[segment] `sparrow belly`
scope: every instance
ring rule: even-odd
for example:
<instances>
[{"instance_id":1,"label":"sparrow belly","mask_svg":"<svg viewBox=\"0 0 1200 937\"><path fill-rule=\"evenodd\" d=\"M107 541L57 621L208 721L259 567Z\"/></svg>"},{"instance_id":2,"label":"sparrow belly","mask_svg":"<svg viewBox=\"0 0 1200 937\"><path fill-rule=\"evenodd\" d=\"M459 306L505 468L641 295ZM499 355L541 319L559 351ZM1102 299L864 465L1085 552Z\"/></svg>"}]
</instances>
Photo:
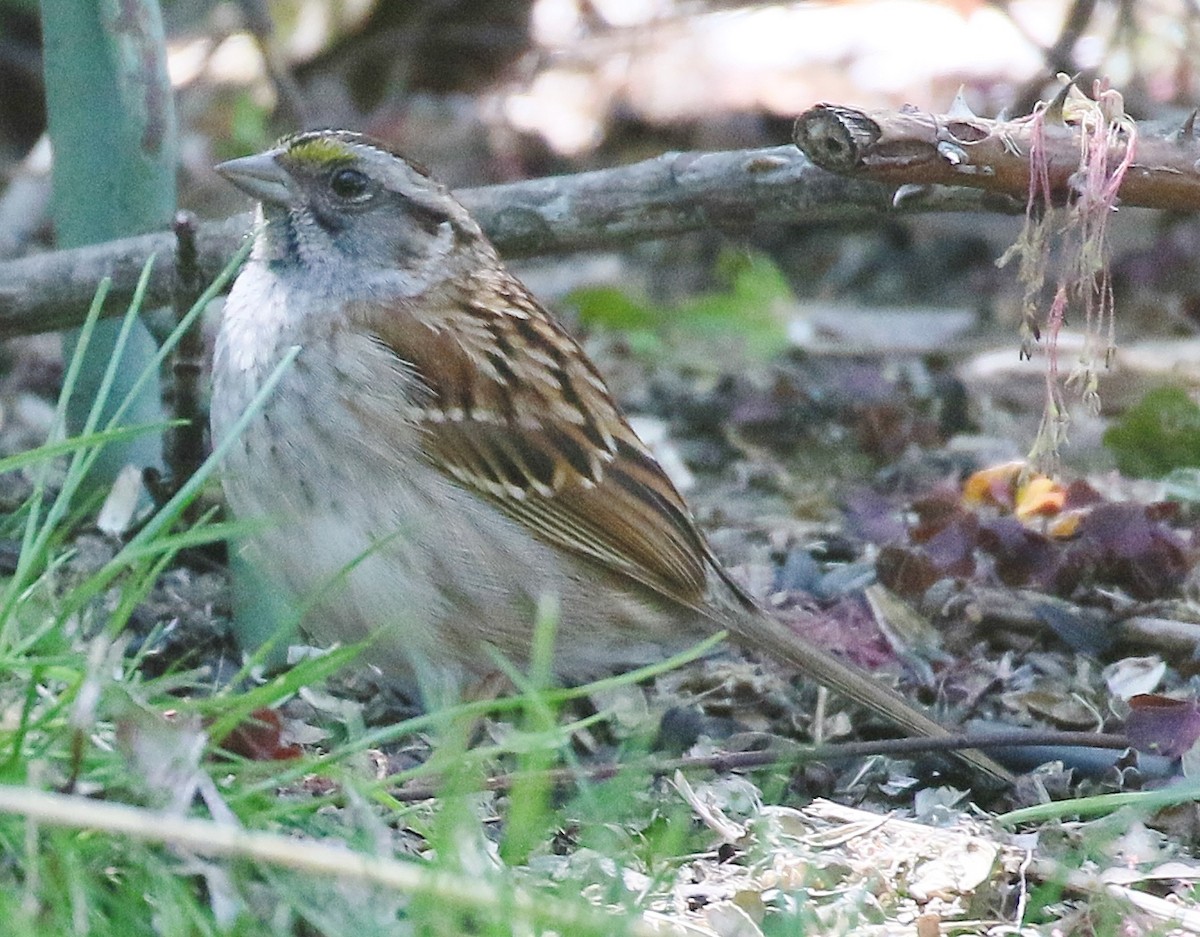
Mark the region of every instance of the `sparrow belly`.
<instances>
[{"instance_id":1,"label":"sparrow belly","mask_svg":"<svg viewBox=\"0 0 1200 937\"><path fill-rule=\"evenodd\" d=\"M222 471L228 504L238 519L260 525L251 539L252 561L265 563L305 611L302 627L317 643L372 641L361 659L398 680L453 693L496 668L497 652L519 668L527 667L539 603L553 597L556 609L555 674L573 683L658 660L702 638L714 628L694 612L650 600L644 590L623 587L614 574L581 559L573 564L517 523L416 456L409 440L372 436L372 409L402 399L404 375L381 367L368 344L335 352L344 335L308 336L297 359L251 425L231 446ZM291 343L280 339L272 353L233 367L223 359L214 382L212 412L214 439L223 438ZM331 405L344 412L336 421L321 410ZM218 342L217 356L229 355L228 341Z\"/></svg>"}]
</instances>

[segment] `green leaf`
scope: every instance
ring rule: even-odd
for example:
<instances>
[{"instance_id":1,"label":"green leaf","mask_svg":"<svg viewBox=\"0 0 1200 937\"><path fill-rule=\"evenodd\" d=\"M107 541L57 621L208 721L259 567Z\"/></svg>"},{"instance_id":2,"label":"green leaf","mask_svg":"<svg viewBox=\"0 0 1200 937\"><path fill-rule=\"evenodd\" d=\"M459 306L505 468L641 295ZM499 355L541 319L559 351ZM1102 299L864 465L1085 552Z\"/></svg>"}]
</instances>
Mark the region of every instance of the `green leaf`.
<instances>
[{"instance_id":1,"label":"green leaf","mask_svg":"<svg viewBox=\"0 0 1200 937\"><path fill-rule=\"evenodd\" d=\"M794 299L790 288L780 269L768 257L744 252L727 252L718 260L718 275L724 284L724 289L692 298L672 306L662 306L610 286L579 289L568 296L585 327L621 331L636 354L657 355L664 346L700 346L709 353L717 346L723 356L736 349L752 358L763 359L780 353L787 347L786 314Z\"/></svg>"},{"instance_id":2,"label":"green leaf","mask_svg":"<svg viewBox=\"0 0 1200 937\"><path fill-rule=\"evenodd\" d=\"M1103 442L1113 453L1119 469L1127 476L1159 477L1175 469L1200 466L1200 408L1181 387L1162 387L1150 391L1104 434Z\"/></svg>"},{"instance_id":3,"label":"green leaf","mask_svg":"<svg viewBox=\"0 0 1200 937\"><path fill-rule=\"evenodd\" d=\"M782 273L770 259L762 255L730 252L723 255L718 262L718 271L729 285L727 291L698 297L680 306L677 313L682 325L697 334L717 338L726 335L737 336L744 340L747 351L755 358L767 357L782 352L787 344L784 312L793 299L790 287Z\"/></svg>"},{"instance_id":4,"label":"green leaf","mask_svg":"<svg viewBox=\"0 0 1200 937\"><path fill-rule=\"evenodd\" d=\"M627 330L660 328L663 323L661 311L646 301L637 301L616 287L599 286L579 288L570 294L570 301L576 307L581 322L585 325L602 328Z\"/></svg>"},{"instance_id":5,"label":"green leaf","mask_svg":"<svg viewBox=\"0 0 1200 937\"><path fill-rule=\"evenodd\" d=\"M242 92L237 95L232 104L228 139L217 141L217 146L223 160L247 155L261 151L271 145L274 137L269 126L270 113L267 108L257 102L251 92Z\"/></svg>"}]
</instances>

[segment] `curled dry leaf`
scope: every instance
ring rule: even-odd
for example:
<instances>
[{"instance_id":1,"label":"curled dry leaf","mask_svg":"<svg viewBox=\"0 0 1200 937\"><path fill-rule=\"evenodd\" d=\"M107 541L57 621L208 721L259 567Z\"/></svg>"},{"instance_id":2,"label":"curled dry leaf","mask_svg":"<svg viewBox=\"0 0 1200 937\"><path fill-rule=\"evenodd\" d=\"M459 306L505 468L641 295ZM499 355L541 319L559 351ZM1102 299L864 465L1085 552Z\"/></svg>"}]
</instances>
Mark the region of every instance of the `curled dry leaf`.
<instances>
[{"instance_id":1,"label":"curled dry leaf","mask_svg":"<svg viewBox=\"0 0 1200 937\"><path fill-rule=\"evenodd\" d=\"M303 753L300 746L290 741L285 741L282 721L275 709L257 709L229 733L221 742L221 747L228 752L254 761L289 760L297 758Z\"/></svg>"},{"instance_id":2,"label":"curled dry leaf","mask_svg":"<svg viewBox=\"0 0 1200 937\"><path fill-rule=\"evenodd\" d=\"M1200 704L1196 699L1180 700L1154 694L1141 694L1130 699L1131 711L1126 721L1126 734L1131 744L1140 751L1160 754L1170 758L1179 757L1193 747L1200 736Z\"/></svg>"},{"instance_id":3,"label":"curled dry leaf","mask_svg":"<svg viewBox=\"0 0 1200 937\"><path fill-rule=\"evenodd\" d=\"M1102 675L1110 692L1114 697L1127 700L1143 694L1153 693L1161 682L1166 672L1166 663L1157 655L1146 657L1127 657L1115 662L1104 669Z\"/></svg>"}]
</instances>

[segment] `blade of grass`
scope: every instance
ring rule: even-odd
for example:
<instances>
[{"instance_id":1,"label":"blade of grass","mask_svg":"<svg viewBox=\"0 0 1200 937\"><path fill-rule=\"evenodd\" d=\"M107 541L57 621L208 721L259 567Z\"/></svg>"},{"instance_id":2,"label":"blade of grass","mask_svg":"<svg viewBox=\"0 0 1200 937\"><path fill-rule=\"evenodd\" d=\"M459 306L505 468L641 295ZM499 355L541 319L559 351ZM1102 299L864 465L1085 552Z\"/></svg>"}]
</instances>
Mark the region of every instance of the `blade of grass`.
<instances>
[{"instance_id":1,"label":"blade of grass","mask_svg":"<svg viewBox=\"0 0 1200 937\"><path fill-rule=\"evenodd\" d=\"M166 421L166 422L141 426L122 426L73 437L55 442L49 442L36 448L0 458L0 474L12 472L71 453L77 449L102 445L109 442L125 440L133 436L149 432L161 432L173 426L178 425L179 421Z\"/></svg>"},{"instance_id":2,"label":"blade of grass","mask_svg":"<svg viewBox=\"0 0 1200 937\"><path fill-rule=\"evenodd\" d=\"M110 423L115 423L133 406L147 383L155 378L167 358L174 350L183 336L199 316L203 314L212 300L222 292L243 264L252 247L252 242L248 239L239 249L162 342L146 369L139 375L111 417ZM136 308L140 309L140 300L135 294L138 304Z\"/></svg>"},{"instance_id":3,"label":"blade of grass","mask_svg":"<svg viewBox=\"0 0 1200 937\"><path fill-rule=\"evenodd\" d=\"M41 521L42 502L47 484L48 466L35 475L31 500L32 508L26 522L16 568L5 587L0 606L0 648L9 643L14 603L28 584L29 569L35 564L35 544L43 527ZM69 360L47 441L51 442L63 432L66 422L66 409L77 382L82 363L82 352L86 351L111 284L111 280L105 279L98 286L84 323L77 333L76 346L79 351Z\"/></svg>"},{"instance_id":4,"label":"blade of grass","mask_svg":"<svg viewBox=\"0 0 1200 937\"><path fill-rule=\"evenodd\" d=\"M4 600L0 607L0 646L11 639L10 630L15 602L29 584L30 571L43 561L47 547L70 508L71 502L104 447L76 447L72 452L61 487L45 515L41 517L40 502L45 490L48 467L39 474L35 483L33 507L27 523L16 570L5 591ZM75 350L65 376L51 431L51 440L62 431L89 344L110 285L107 279L100 284L87 319L75 339ZM93 433L120 360L121 338L117 339L113 355L101 381L100 392L95 400L84 426L85 435ZM120 335L127 336L137 316L149 280L153 257L143 268L132 302L126 311Z\"/></svg>"},{"instance_id":5,"label":"blade of grass","mask_svg":"<svg viewBox=\"0 0 1200 937\"><path fill-rule=\"evenodd\" d=\"M300 350L299 346L292 346L264 381L245 411L234 424L227 437L215 446L213 451L194 476L181 486L176 492L129 542L122 551L138 549L156 537L178 518L192 498L198 493L210 474L240 436L251 420L255 418L285 373L292 365Z\"/></svg>"},{"instance_id":6,"label":"blade of grass","mask_svg":"<svg viewBox=\"0 0 1200 937\"><path fill-rule=\"evenodd\" d=\"M548 705L559 706L563 703L651 679L705 656L726 639L726 632L719 632L689 648L666 659L640 668L575 687L557 687L545 690L545 698ZM365 734L353 743L355 750L360 751L384 746L399 738L429 729L434 720L430 714L423 714L393 725L381 727ZM519 709L525 704L521 697L504 697L499 699L471 701L454 708L455 713L470 716L509 712Z\"/></svg>"},{"instance_id":7,"label":"blade of grass","mask_svg":"<svg viewBox=\"0 0 1200 937\"><path fill-rule=\"evenodd\" d=\"M1200 782L1192 781L1157 790L1104 794L1040 804L996 816L994 821L1005 826L1014 826L1024 823L1060 820L1066 817L1084 817L1105 814L1126 806L1142 809L1149 813L1168 807L1200 800Z\"/></svg>"},{"instance_id":8,"label":"blade of grass","mask_svg":"<svg viewBox=\"0 0 1200 937\"><path fill-rule=\"evenodd\" d=\"M361 650L357 644L333 649L319 656L308 659L262 684L242 692L219 695L204 701L198 701L199 711L211 713L214 709L221 714L209 725L209 735L220 741L256 710L273 706L294 695L303 686L321 681L349 664Z\"/></svg>"},{"instance_id":9,"label":"blade of grass","mask_svg":"<svg viewBox=\"0 0 1200 937\"><path fill-rule=\"evenodd\" d=\"M65 605L68 612L76 609L102 589L149 549L160 552L152 546L182 514L186 507L199 492L217 464L224 456L247 424L255 417L299 352L299 346L292 346L268 376L246 410L234 425L229 436L221 441L192 478L188 479L175 493L89 582L87 589L75 589Z\"/></svg>"}]
</instances>

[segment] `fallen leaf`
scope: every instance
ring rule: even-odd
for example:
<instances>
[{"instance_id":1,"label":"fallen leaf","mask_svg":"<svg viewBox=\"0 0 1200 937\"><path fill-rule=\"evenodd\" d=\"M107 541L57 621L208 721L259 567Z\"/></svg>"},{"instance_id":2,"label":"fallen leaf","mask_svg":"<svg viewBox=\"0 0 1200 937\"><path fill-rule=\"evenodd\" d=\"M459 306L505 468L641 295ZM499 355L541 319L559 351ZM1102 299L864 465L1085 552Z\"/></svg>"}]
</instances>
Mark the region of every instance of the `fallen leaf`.
<instances>
[{"instance_id":1,"label":"fallen leaf","mask_svg":"<svg viewBox=\"0 0 1200 937\"><path fill-rule=\"evenodd\" d=\"M1180 700L1155 694L1140 694L1129 700L1131 710L1125 724L1126 734L1131 744L1140 751L1160 754L1169 758L1178 757L1191 748L1200 737L1200 706L1195 698Z\"/></svg>"}]
</instances>

